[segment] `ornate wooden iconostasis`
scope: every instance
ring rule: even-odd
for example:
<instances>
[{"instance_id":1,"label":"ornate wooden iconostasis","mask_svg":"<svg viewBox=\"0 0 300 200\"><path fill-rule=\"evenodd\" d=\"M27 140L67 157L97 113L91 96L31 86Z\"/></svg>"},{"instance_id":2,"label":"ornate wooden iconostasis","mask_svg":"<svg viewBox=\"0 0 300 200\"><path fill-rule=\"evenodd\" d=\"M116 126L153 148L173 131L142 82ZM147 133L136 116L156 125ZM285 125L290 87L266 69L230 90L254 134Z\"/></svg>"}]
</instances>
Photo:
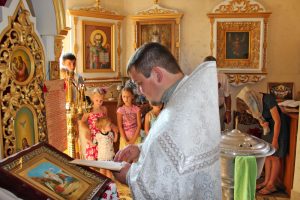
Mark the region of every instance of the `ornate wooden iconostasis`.
<instances>
[{"instance_id":1,"label":"ornate wooden iconostasis","mask_svg":"<svg viewBox=\"0 0 300 200\"><path fill-rule=\"evenodd\" d=\"M36 143L42 141L47 141L47 134L44 99L43 95L44 69L45 65L44 60L44 49L34 24L31 20L31 14L27 6L20 0L13 14L8 17L7 26L0 32L0 43L1 47L0 54L0 74L1 78L0 89L0 97L1 101L0 110L0 137L1 157L6 157ZM1 24L5 24L3 21Z\"/></svg>"},{"instance_id":2,"label":"ornate wooden iconostasis","mask_svg":"<svg viewBox=\"0 0 300 200\"><path fill-rule=\"evenodd\" d=\"M247 83L255 83L263 79L267 75L266 64L267 42L267 31L268 19L272 12L267 12L265 8L259 3L254 0L225 0L215 7L211 13L207 13L210 19L211 27L211 40L210 44L211 54L216 57L219 71L226 73L231 84L235 85L239 85Z\"/></svg>"}]
</instances>

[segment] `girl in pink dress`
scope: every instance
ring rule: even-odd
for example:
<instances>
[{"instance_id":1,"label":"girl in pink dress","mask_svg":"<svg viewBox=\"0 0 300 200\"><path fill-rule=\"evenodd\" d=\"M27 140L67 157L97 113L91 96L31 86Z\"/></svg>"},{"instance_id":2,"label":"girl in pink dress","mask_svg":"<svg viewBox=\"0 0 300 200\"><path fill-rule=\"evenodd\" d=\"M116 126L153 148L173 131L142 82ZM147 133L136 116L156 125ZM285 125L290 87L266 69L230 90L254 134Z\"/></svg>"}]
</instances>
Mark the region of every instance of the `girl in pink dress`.
<instances>
[{"instance_id":1,"label":"girl in pink dress","mask_svg":"<svg viewBox=\"0 0 300 200\"><path fill-rule=\"evenodd\" d=\"M117 115L118 127L121 135L120 142L120 149L124 148L126 145L131 144L135 144L140 143L141 117L141 115L140 108L133 104L134 97L134 93L130 87L127 87L123 88L119 99L119 103L117 111Z\"/></svg>"},{"instance_id":2,"label":"girl in pink dress","mask_svg":"<svg viewBox=\"0 0 300 200\"><path fill-rule=\"evenodd\" d=\"M97 133L100 131L96 126L96 122L98 118L105 117L107 116L107 109L106 107L102 105L104 100L104 97L106 93L106 90L102 88L95 88L93 92L92 99L93 105L90 113L85 113L81 119L81 123L84 123L88 125L90 132L90 141L92 142L87 142L86 144L85 159L90 160L97 160L98 154L98 152L95 138Z\"/></svg>"}]
</instances>

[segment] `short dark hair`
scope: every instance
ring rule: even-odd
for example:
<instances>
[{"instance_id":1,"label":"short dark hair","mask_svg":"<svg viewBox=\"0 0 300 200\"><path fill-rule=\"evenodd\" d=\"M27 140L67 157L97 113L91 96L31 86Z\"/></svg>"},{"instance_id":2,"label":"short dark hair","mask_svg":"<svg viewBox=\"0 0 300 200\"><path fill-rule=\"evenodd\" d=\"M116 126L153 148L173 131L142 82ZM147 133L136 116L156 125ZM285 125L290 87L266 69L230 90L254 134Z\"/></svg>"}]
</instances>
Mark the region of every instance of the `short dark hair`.
<instances>
[{"instance_id":1,"label":"short dark hair","mask_svg":"<svg viewBox=\"0 0 300 200\"><path fill-rule=\"evenodd\" d=\"M203 62L212 61L216 61L216 58L212 56L208 56L204 58Z\"/></svg>"},{"instance_id":2,"label":"short dark hair","mask_svg":"<svg viewBox=\"0 0 300 200\"><path fill-rule=\"evenodd\" d=\"M64 62L66 60L72 60L70 61L76 60L76 56L72 53L67 53L65 54L64 54L62 58Z\"/></svg>"},{"instance_id":3,"label":"short dark hair","mask_svg":"<svg viewBox=\"0 0 300 200\"><path fill-rule=\"evenodd\" d=\"M157 66L161 67L165 69L169 72L175 74L181 72L182 74L182 71L176 60L172 54L167 48L162 45L158 43L150 42L152 43L147 43L143 45L139 48L137 50L134 54L130 59L128 64L127 65L127 72L128 74L133 67L137 72L138 72L142 73L146 78L150 77L151 73L153 67Z\"/></svg>"}]
</instances>

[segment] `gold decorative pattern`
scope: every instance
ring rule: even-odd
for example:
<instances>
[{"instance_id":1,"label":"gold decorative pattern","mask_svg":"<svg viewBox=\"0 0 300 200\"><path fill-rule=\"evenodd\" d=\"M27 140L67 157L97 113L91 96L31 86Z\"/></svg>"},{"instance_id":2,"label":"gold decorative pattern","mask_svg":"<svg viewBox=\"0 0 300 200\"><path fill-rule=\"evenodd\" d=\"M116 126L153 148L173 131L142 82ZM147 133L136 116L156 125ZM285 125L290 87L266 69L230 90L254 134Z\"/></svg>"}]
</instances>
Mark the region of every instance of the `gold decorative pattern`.
<instances>
[{"instance_id":1,"label":"gold decorative pattern","mask_svg":"<svg viewBox=\"0 0 300 200\"><path fill-rule=\"evenodd\" d=\"M234 85L239 85L247 83L256 83L265 78L266 74L229 74L231 73L227 74L228 79L229 83L230 83Z\"/></svg>"},{"instance_id":2,"label":"gold decorative pattern","mask_svg":"<svg viewBox=\"0 0 300 200\"><path fill-rule=\"evenodd\" d=\"M222 4L217 7L214 11L216 13L256 13L261 12L266 10L258 3L253 1L247 0L227 0Z\"/></svg>"},{"instance_id":3,"label":"gold decorative pattern","mask_svg":"<svg viewBox=\"0 0 300 200\"><path fill-rule=\"evenodd\" d=\"M56 193L52 193L48 191L36 185L31 181L24 176L24 173L34 169L37 165L41 165L46 162L47 162L63 170L65 174L67 174L71 177L75 177L81 182L81 186L87 188L79 197L77 194L76 199L95 199L97 194L101 194L101 193L108 182L107 178L103 176L99 176L99 174L86 168L69 163L72 159L50 146L44 143L39 144L27 149L19 155L14 155L11 159L6 161L2 166L3 169L9 172L14 176L22 180L30 185L36 189L36 191L47 192L47 195L53 199L63 199L62 196L55 196Z\"/></svg>"},{"instance_id":4,"label":"gold decorative pattern","mask_svg":"<svg viewBox=\"0 0 300 200\"><path fill-rule=\"evenodd\" d=\"M137 15L150 15L165 14L178 14L178 12L179 11L165 8L162 7L157 4L154 5L150 8L149 9L138 12Z\"/></svg>"},{"instance_id":5,"label":"gold decorative pattern","mask_svg":"<svg viewBox=\"0 0 300 200\"><path fill-rule=\"evenodd\" d=\"M56 36L54 42L54 49L55 61L59 61L59 59L61 55L63 48L63 42L64 36Z\"/></svg>"},{"instance_id":6,"label":"gold decorative pattern","mask_svg":"<svg viewBox=\"0 0 300 200\"><path fill-rule=\"evenodd\" d=\"M94 11L107 15L117 15L117 14L116 12L107 10L101 7L91 7L87 8L82 8L79 10L83 11L87 11L91 12L89 11Z\"/></svg>"},{"instance_id":7,"label":"gold decorative pattern","mask_svg":"<svg viewBox=\"0 0 300 200\"><path fill-rule=\"evenodd\" d=\"M78 53L78 41L76 40L78 32L78 21L81 21L82 26L82 30L84 29L84 25L88 23L99 24L111 24L112 28L112 34L113 38L112 39L113 45L115 50L112 53L113 60L112 65L113 69L112 70L116 72L116 76L113 77L118 79L121 75L121 68L120 70L121 64L121 20L125 17L121 15L119 15L115 12L114 11L104 12L104 10L107 10L101 7L100 2L101 1L97 1L96 5L94 7L84 8L75 9L69 10L70 15L74 16L73 17L74 23L74 39L75 37L74 45L74 52L76 56ZM100 22L93 21L85 22L81 19L78 17L87 17L112 20L112 23L108 23ZM83 63L85 63L85 58L83 55ZM91 10L92 11L87 11L87 10ZM83 68L84 72L85 68ZM83 36L84 38L84 33ZM106 71L109 72L111 71Z\"/></svg>"},{"instance_id":8,"label":"gold decorative pattern","mask_svg":"<svg viewBox=\"0 0 300 200\"><path fill-rule=\"evenodd\" d=\"M70 29L70 28L66 26L66 21L65 10L63 5L63 1L59 0L53 0L54 10L55 10L56 20L57 34L66 36L67 34Z\"/></svg>"},{"instance_id":9,"label":"gold decorative pattern","mask_svg":"<svg viewBox=\"0 0 300 200\"><path fill-rule=\"evenodd\" d=\"M120 45L121 37L121 22L118 22L117 25L118 38L117 42L118 40L117 49L117 68L116 70L117 74L117 78L120 78L121 74L120 70L121 62L121 43Z\"/></svg>"},{"instance_id":10,"label":"gold decorative pattern","mask_svg":"<svg viewBox=\"0 0 300 200\"><path fill-rule=\"evenodd\" d=\"M109 23L90 21L82 21L82 40L84 45L83 46L83 72L114 72L119 70L120 66L117 66L116 59L116 53L117 55L116 49L120 44L120 40L117 41L117 46L116 43L116 23ZM87 64L93 61L89 59L89 55L91 55L89 50L89 46L94 39L93 35L95 35L96 34L101 34L101 37L103 40L102 44L104 48L106 46L106 42L107 40L107 44L111 47L107 49L111 52L110 53L109 58L110 64L109 68L98 68L94 69ZM93 27L93 31L89 34L87 30L88 30L92 29L89 27ZM104 32L102 31L106 28L110 30L111 31ZM111 38L108 41L107 38Z\"/></svg>"},{"instance_id":11,"label":"gold decorative pattern","mask_svg":"<svg viewBox=\"0 0 300 200\"><path fill-rule=\"evenodd\" d=\"M45 64L44 61L44 53L40 39L34 31L34 24L29 20L30 13L25 7L21 0L13 16L9 17L8 25L0 35L0 75L1 79L0 84L0 100L1 106L0 125L0 146L4 148L2 156L6 157L16 152L16 140L21 138L16 138L14 131L14 123L19 109L25 106L32 108L32 114L37 117L33 120L37 125L37 129L35 133L38 137L38 141L47 141L47 132L46 125L45 108L42 88L45 74L44 73ZM24 58L22 62L15 62L14 58L18 58L20 57ZM19 79L21 68L28 72L22 72L23 79Z\"/></svg>"},{"instance_id":12,"label":"gold decorative pattern","mask_svg":"<svg viewBox=\"0 0 300 200\"><path fill-rule=\"evenodd\" d=\"M97 176L90 171L83 168L79 166L72 164L70 164L70 160L46 146L41 146L41 147L30 152L23 156L19 156L21 157L3 166L3 169L9 171L13 171L18 169L15 168L21 165L19 164L24 165L30 162L35 158L42 154L47 156L47 159L49 159L54 162L58 161L70 168L72 168L79 173L98 182L103 182L103 180L98 176Z\"/></svg>"},{"instance_id":13,"label":"gold decorative pattern","mask_svg":"<svg viewBox=\"0 0 300 200\"><path fill-rule=\"evenodd\" d=\"M272 12L266 12L266 9L259 3L254 0L225 0L215 7L212 12L207 14L210 20L211 28L210 32L211 36L210 47L211 55L216 57L220 71L224 72L229 76L231 84L235 84L238 85L250 82L254 83L259 81L265 77L266 73L267 30L267 25L268 19ZM235 53L237 52L243 53L243 56ZM231 38L235 35L235 41ZM230 44L226 44L226 42L230 42Z\"/></svg>"},{"instance_id":14,"label":"gold decorative pattern","mask_svg":"<svg viewBox=\"0 0 300 200\"><path fill-rule=\"evenodd\" d=\"M267 30L268 18L265 17L264 20L264 34L263 49L263 59L262 57L263 62L262 71L265 72L266 72L266 58L267 42Z\"/></svg>"},{"instance_id":15,"label":"gold decorative pattern","mask_svg":"<svg viewBox=\"0 0 300 200\"><path fill-rule=\"evenodd\" d=\"M234 69L245 69L243 68L252 69L258 69L259 65L260 46L259 46L261 41L260 36L260 22L218 22L217 25L217 46L216 51L217 51L216 55L219 69L220 68L225 68L229 66ZM237 59L239 60L226 59L225 55L226 49L226 40L225 36L227 31L234 32L238 32L243 31L247 32L251 35L250 46L249 55L252 55L247 59Z\"/></svg>"},{"instance_id":16,"label":"gold decorative pattern","mask_svg":"<svg viewBox=\"0 0 300 200\"><path fill-rule=\"evenodd\" d=\"M118 84L122 85L122 79L111 79L103 78L104 79L97 78L99 79L95 78L88 78L86 79L85 80L85 86L90 87L109 87L113 85Z\"/></svg>"},{"instance_id":17,"label":"gold decorative pattern","mask_svg":"<svg viewBox=\"0 0 300 200\"><path fill-rule=\"evenodd\" d=\"M86 7L75 9L68 10L70 14L70 15L77 16L90 17L101 18L110 19L121 20L125 17L123 16L118 14L117 12L103 8L100 4L100 1L96 0L96 5L90 7Z\"/></svg>"},{"instance_id":18,"label":"gold decorative pattern","mask_svg":"<svg viewBox=\"0 0 300 200\"><path fill-rule=\"evenodd\" d=\"M180 54L180 26L181 18L183 17L183 13L178 12L177 10L165 8L160 6L158 3L158 1L154 1L154 5L147 9L138 12L134 15L130 17L133 21L134 22L134 26L135 40L133 45L135 49L142 45L140 39L141 41L141 27L144 25L170 25L172 28L170 40L171 46L170 51L171 49L172 53L177 60L179 60Z\"/></svg>"},{"instance_id":19,"label":"gold decorative pattern","mask_svg":"<svg viewBox=\"0 0 300 200\"><path fill-rule=\"evenodd\" d=\"M74 36L75 40L74 43L74 48L73 46L74 50L74 53L77 57L78 51L78 44L76 39L77 37L77 29L78 17L74 17Z\"/></svg>"},{"instance_id":20,"label":"gold decorative pattern","mask_svg":"<svg viewBox=\"0 0 300 200\"><path fill-rule=\"evenodd\" d=\"M211 37L210 44L211 55L213 55L214 44L213 37L213 30L214 20L215 22L214 18L210 18L210 22L211 26L210 33Z\"/></svg>"},{"instance_id":21,"label":"gold decorative pattern","mask_svg":"<svg viewBox=\"0 0 300 200\"><path fill-rule=\"evenodd\" d=\"M74 78L74 71L65 71L65 75L66 97L66 109L67 131L67 139L68 155L73 158L77 157L78 159L78 155L79 149L77 141L78 137L78 126L77 128L79 116L81 116L86 109L85 92L85 85L80 81L75 81Z\"/></svg>"}]
</instances>

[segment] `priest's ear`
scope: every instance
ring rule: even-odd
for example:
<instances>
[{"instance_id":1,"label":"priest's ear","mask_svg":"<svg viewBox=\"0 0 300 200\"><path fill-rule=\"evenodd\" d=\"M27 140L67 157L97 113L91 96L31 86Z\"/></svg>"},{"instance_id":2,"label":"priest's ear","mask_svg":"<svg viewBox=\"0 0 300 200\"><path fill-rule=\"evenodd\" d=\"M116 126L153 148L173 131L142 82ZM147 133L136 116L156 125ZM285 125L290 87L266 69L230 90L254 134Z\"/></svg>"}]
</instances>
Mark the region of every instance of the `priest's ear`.
<instances>
[{"instance_id":1,"label":"priest's ear","mask_svg":"<svg viewBox=\"0 0 300 200\"><path fill-rule=\"evenodd\" d=\"M152 74L157 81L157 82L161 82L163 77L163 74L160 68L158 67L153 67L152 72L154 74Z\"/></svg>"}]
</instances>

